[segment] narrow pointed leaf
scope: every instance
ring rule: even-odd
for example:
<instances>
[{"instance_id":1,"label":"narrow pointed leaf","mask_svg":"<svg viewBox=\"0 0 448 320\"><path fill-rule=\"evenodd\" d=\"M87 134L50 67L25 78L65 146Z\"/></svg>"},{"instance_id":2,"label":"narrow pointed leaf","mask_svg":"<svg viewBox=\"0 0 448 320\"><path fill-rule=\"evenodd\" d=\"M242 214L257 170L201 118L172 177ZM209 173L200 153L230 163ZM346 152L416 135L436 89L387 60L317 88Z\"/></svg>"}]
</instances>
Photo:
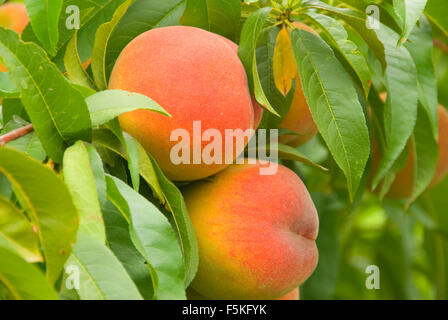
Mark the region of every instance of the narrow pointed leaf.
<instances>
[{"instance_id":1,"label":"narrow pointed leaf","mask_svg":"<svg viewBox=\"0 0 448 320\"><path fill-rule=\"evenodd\" d=\"M305 96L316 124L335 160L346 176L349 193L352 198L356 193L370 153L369 135L364 114L351 78L336 58L330 47L320 38L308 32L296 29L292 31L291 36L292 45ZM331 74L328 70L332 70Z\"/></svg>"},{"instance_id":2,"label":"narrow pointed leaf","mask_svg":"<svg viewBox=\"0 0 448 320\"><path fill-rule=\"evenodd\" d=\"M108 90L99 92L88 97L86 101L92 121L92 126L98 126L106 123L114 119L124 113L140 109L152 111L168 116L170 116L158 103L144 95L136 93L133 93L121 90Z\"/></svg>"},{"instance_id":3,"label":"narrow pointed leaf","mask_svg":"<svg viewBox=\"0 0 448 320\"><path fill-rule=\"evenodd\" d=\"M438 98L437 81L435 71L433 55L434 51L432 33L428 20L424 16L420 20L420 26L415 28L409 38L409 41L405 45L412 57L417 67L418 87L418 92L419 100L422 104L430 121L433 134L435 139L438 139L438 116L437 112Z\"/></svg>"},{"instance_id":4,"label":"narrow pointed leaf","mask_svg":"<svg viewBox=\"0 0 448 320\"><path fill-rule=\"evenodd\" d=\"M393 164L404 149L414 129L417 117L418 87L416 66L408 50L403 46L397 47L398 36L395 32L383 25L377 32L380 38L384 42L386 49L386 57L388 66L385 72L385 77L388 94L383 116L386 144L385 151L380 164L373 181L374 189L392 167ZM402 92L406 92L405 96Z\"/></svg>"},{"instance_id":5,"label":"narrow pointed leaf","mask_svg":"<svg viewBox=\"0 0 448 320\"><path fill-rule=\"evenodd\" d=\"M409 36L416 25L421 16L426 5L428 0L394 0L394 6L397 13L403 22L402 28L403 32L400 37L399 43L406 41Z\"/></svg>"},{"instance_id":6,"label":"narrow pointed leaf","mask_svg":"<svg viewBox=\"0 0 448 320\"><path fill-rule=\"evenodd\" d=\"M165 300L168 299L185 299L184 278L184 269L182 255L177 238L170 224L166 218L155 206L133 190L119 179L107 175L106 179L108 186L108 197L124 215L129 217L131 237L136 247L145 258L153 272L153 278L156 279L155 284L155 294L157 299ZM118 197L123 197L118 201L114 200Z\"/></svg>"},{"instance_id":7,"label":"narrow pointed leaf","mask_svg":"<svg viewBox=\"0 0 448 320\"><path fill-rule=\"evenodd\" d=\"M5 175L26 204L31 214L33 222L36 226L45 258L47 277L51 284L57 279L71 251L71 245L75 242L78 225L78 217L77 212L70 194L63 182L54 172L42 164L19 152L8 148L0 148L0 172Z\"/></svg>"},{"instance_id":8,"label":"narrow pointed leaf","mask_svg":"<svg viewBox=\"0 0 448 320\"><path fill-rule=\"evenodd\" d=\"M142 300L140 293L124 267L109 249L105 245L86 235L81 234L79 237L72 254L66 266L78 267L80 278L80 287L77 291L81 299L86 300Z\"/></svg>"},{"instance_id":9,"label":"narrow pointed leaf","mask_svg":"<svg viewBox=\"0 0 448 320\"><path fill-rule=\"evenodd\" d=\"M362 85L366 97L369 91L370 72L369 67L365 58L362 54L359 49L352 41L348 40L348 36L347 32L339 22L331 17L310 12L306 14L320 26L324 33L328 38L331 45L333 47L343 56L354 72Z\"/></svg>"},{"instance_id":10,"label":"narrow pointed leaf","mask_svg":"<svg viewBox=\"0 0 448 320\"><path fill-rule=\"evenodd\" d=\"M6 246L15 251L26 260L31 263L36 262L42 262L43 260L39 250L38 241L38 236L34 231L31 222L26 218L25 214L18 209L15 205L0 195L0 245Z\"/></svg>"},{"instance_id":11,"label":"narrow pointed leaf","mask_svg":"<svg viewBox=\"0 0 448 320\"><path fill-rule=\"evenodd\" d=\"M163 173L152 156L144 150L142 146L137 143L138 159L140 174L150 186L156 196L167 209L171 212L173 223L176 227L176 231L181 243L185 267L185 284L189 285L193 279L197 271L198 265L198 249L196 236L182 195L180 191ZM126 158L126 153L120 144L120 140L112 132L103 130L95 134L94 143L114 152L124 158Z\"/></svg>"},{"instance_id":12,"label":"narrow pointed leaf","mask_svg":"<svg viewBox=\"0 0 448 320\"><path fill-rule=\"evenodd\" d=\"M431 126L431 123L425 110L421 106L418 110L418 116L414 133L414 182L413 195L407 204L411 203L422 194L431 182L436 172L439 155L439 147L437 141L430 130Z\"/></svg>"},{"instance_id":13,"label":"narrow pointed leaf","mask_svg":"<svg viewBox=\"0 0 448 320\"><path fill-rule=\"evenodd\" d=\"M243 27L241 37L238 54L246 70L250 88L254 91L256 100L263 106L272 113L278 116L278 113L274 110L266 96L261 85L257 67L256 54L257 41L261 33L272 8L267 7L259 9L253 13L251 15L246 21Z\"/></svg>"},{"instance_id":14,"label":"narrow pointed leaf","mask_svg":"<svg viewBox=\"0 0 448 320\"><path fill-rule=\"evenodd\" d=\"M367 15L363 12L363 13L349 9L332 7L320 1L311 0L307 6L322 9L327 10L346 22L349 25L360 35L369 46L373 53L381 63L383 70L385 70L387 65L386 60L385 54L385 50L384 46L373 29L369 29L366 24L367 19Z\"/></svg>"},{"instance_id":15,"label":"narrow pointed leaf","mask_svg":"<svg viewBox=\"0 0 448 320\"><path fill-rule=\"evenodd\" d=\"M274 81L277 88L285 97L289 91L290 91L294 80L298 73L294 57L291 46L290 36L288 31L284 26L277 36L276 44L274 49L273 64Z\"/></svg>"},{"instance_id":16,"label":"narrow pointed leaf","mask_svg":"<svg viewBox=\"0 0 448 320\"><path fill-rule=\"evenodd\" d=\"M41 0L37 1L33 0L25 0L26 8L34 33L47 51L54 55L56 53L56 49L59 38L59 33L58 24L63 2L63 0Z\"/></svg>"},{"instance_id":17,"label":"narrow pointed leaf","mask_svg":"<svg viewBox=\"0 0 448 320\"><path fill-rule=\"evenodd\" d=\"M79 141L64 152L63 169L64 180L68 187L72 195L75 205L78 209L80 222L79 223L79 232L86 234L101 243L105 243L105 229L99 201L96 189L95 178L92 171L88 151L83 142Z\"/></svg>"},{"instance_id":18,"label":"narrow pointed leaf","mask_svg":"<svg viewBox=\"0 0 448 320\"><path fill-rule=\"evenodd\" d=\"M15 299L20 300L59 300L54 290L46 280L43 274L34 266L28 263L16 254L4 247L0 246L0 278L2 283Z\"/></svg>"},{"instance_id":19,"label":"narrow pointed leaf","mask_svg":"<svg viewBox=\"0 0 448 320\"><path fill-rule=\"evenodd\" d=\"M95 37L95 41L92 54L92 71L96 86L101 90L105 90L108 86L107 82L106 73L106 54L108 43L110 39L112 33L117 25L123 17L129 7L135 0L126 0L115 12L111 21L104 24L100 26L96 32Z\"/></svg>"},{"instance_id":20,"label":"narrow pointed leaf","mask_svg":"<svg viewBox=\"0 0 448 320\"><path fill-rule=\"evenodd\" d=\"M79 54L77 44L77 31L69 42L66 48L64 59L64 64L68 77L72 83L90 88L95 90L96 89L90 77L83 67Z\"/></svg>"}]
</instances>

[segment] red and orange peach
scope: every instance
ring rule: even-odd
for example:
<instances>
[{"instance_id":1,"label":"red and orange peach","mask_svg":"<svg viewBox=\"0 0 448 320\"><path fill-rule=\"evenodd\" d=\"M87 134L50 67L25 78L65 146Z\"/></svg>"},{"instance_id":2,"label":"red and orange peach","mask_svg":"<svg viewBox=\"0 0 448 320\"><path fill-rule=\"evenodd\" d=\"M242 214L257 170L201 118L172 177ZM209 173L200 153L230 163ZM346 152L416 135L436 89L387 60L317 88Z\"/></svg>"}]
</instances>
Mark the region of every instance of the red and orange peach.
<instances>
[{"instance_id":1,"label":"red and orange peach","mask_svg":"<svg viewBox=\"0 0 448 320\"><path fill-rule=\"evenodd\" d=\"M197 182L189 186L184 194L186 203L198 239L199 251L199 270L191 286L201 295L213 299L276 299L285 295L294 290L310 276L317 264L318 253L315 241L318 231L318 216L312 200L305 186L297 175L287 168L280 165L274 175L260 175L260 170L265 164L253 164L233 165L217 175L214 180Z\"/></svg>"},{"instance_id":2,"label":"red and orange peach","mask_svg":"<svg viewBox=\"0 0 448 320\"><path fill-rule=\"evenodd\" d=\"M241 130L245 131L254 127L254 113L245 70L229 41L202 29L183 26L174 26L153 29L138 36L121 53L112 72L109 85L110 89L121 89L146 95L156 101L172 116L171 118L149 111L139 110L122 115L119 119L123 129L139 141L155 158L162 169L169 178L176 181L184 181L201 179L217 173L226 167L224 159L225 150L223 145L223 163L199 164L174 164L170 158L170 152L179 141L170 141L171 133L177 129L185 129L193 137L193 121L201 121L201 130L215 129L225 136L225 130ZM234 151L233 159L244 150L240 148ZM190 141L190 156L193 157L193 147L194 141ZM207 142L200 141L202 148L206 147Z\"/></svg>"}]
</instances>

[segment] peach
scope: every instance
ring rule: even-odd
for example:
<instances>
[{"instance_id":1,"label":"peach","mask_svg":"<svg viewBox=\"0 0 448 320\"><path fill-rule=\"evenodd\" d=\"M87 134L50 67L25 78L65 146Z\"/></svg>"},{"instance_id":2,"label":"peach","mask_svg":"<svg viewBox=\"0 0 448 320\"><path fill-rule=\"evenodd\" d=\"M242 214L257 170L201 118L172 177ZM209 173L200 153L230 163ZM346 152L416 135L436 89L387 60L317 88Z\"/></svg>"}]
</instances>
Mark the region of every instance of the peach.
<instances>
[{"instance_id":1,"label":"peach","mask_svg":"<svg viewBox=\"0 0 448 320\"><path fill-rule=\"evenodd\" d=\"M299 297L299 288L296 288L296 289L281 297L275 300L300 300Z\"/></svg>"},{"instance_id":2,"label":"peach","mask_svg":"<svg viewBox=\"0 0 448 320\"><path fill-rule=\"evenodd\" d=\"M210 300L210 299L203 296L198 293L193 289L190 286L187 291L187 299L190 300ZM292 291L281 297L274 300L300 300L299 295L299 288L297 288Z\"/></svg>"},{"instance_id":3,"label":"peach","mask_svg":"<svg viewBox=\"0 0 448 320\"><path fill-rule=\"evenodd\" d=\"M435 174L429 186L430 188L436 185L445 177L448 172L448 111L443 106L439 105L438 109L439 125L439 157ZM410 198L413 192L414 178L414 157L413 150L410 148L407 162L404 168L396 174L395 179L387 195L388 198L397 199ZM380 161L380 154L377 143L374 140L372 151L373 172L375 172L379 165ZM382 100L385 101L385 96L382 94Z\"/></svg>"},{"instance_id":4,"label":"peach","mask_svg":"<svg viewBox=\"0 0 448 320\"><path fill-rule=\"evenodd\" d=\"M296 147L303 145L313 138L317 134L318 130L311 113L303 92L300 79L298 76L296 79L296 85L294 94L290 109L285 117L279 127L282 128L287 129L295 133L297 135L285 135L278 138L280 142Z\"/></svg>"},{"instance_id":5,"label":"peach","mask_svg":"<svg viewBox=\"0 0 448 320\"><path fill-rule=\"evenodd\" d=\"M448 172L448 112L443 106L439 105L438 109L439 127L438 135L439 137L439 157L436 172L430 185L430 187L434 187L436 185L441 182Z\"/></svg>"},{"instance_id":6,"label":"peach","mask_svg":"<svg viewBox=\"0 0 448 320\"><path fill-rule=\"evenodd\" d=\"M254 111L254 125L253 129L256 130L261 122L264 110L263 109L258 103L254 97L252 95L252 103ZM224 40L232 49L235 53L236 54L238 55L238 45L232 41L226 38L219 35L217 35L220 39Z\"/></svg>"},{"instance_id":7,"label":"peach","mask_svg":"<svg viewBox=\"0 0 448 320\"><path fill-rule=\"evenodd\" d=\"M197 28L182 26L173 26L153 29L142 34L133 40L121 53L112 72L109 85L110 89L121 89L146 95L159 103L173 117L169 117L145 110L139 110L124 114L119 118L122 128L140 142L155 158L162 169L169 178L176 181L185 181L201 179L214 174L225 168L224 159L221 163L201 164L186 163L174 164L170 158L171 149L180 141L170 141L171 133L177 129L184 129L193 137L193 121L201 121L201 130L216 129L224 138L226 129L235 130L240 129L244 131L254 127L254 113L244 68L233 48L215 34ZM190 156L192 159L194 141L190 140ZM245 149L234 150L234 158ZM198 141L203 148L210 142ZM223 159L225 155L223 144Z\"/></svg>"},{"instance_id":8,"label":"peach","mask_svg":"<svg viewBox=\"0 0 448 320\"><path fill-rule=\"evenodd\" d=\"M319 132L314 121L303 91L301 81L299 75L297 75L293 99L289 110L279 127L282 128L287 129L295 133L297 135L285 135L280 137L279 140L282 143L297 147L306 143L314 137ZM311 28L303 23L293 22L294 27L316 34L318 34Z\"/></svg>"},{"instance_id":9,"label":"peach","mask_svg":"<svg viewBox=\"0 0 448 320\"><path fill-rule=\"evenodd\" d=\"M25 5L22 3L7 3L0 6L0 26L11 29L15 31L20 34L21 34L29 22L29 18L26 11ZM0 62L0 72L7 72L7 68Z\"/></svg>"},{"instance_id":10,"label":"peach","mask_svg":"<svg viewBox=\"0 0 448 320\"><path fill-rule=\"evenodd\" d=\"M267 164L258 163L233 165L217 175L212 181L200 181L188 186L184 192L186 204L197 236L200 255L198 273L190 286L201 295L213 299L233 299L237 300L256 299L276 299L285 295L295 289L311 275L317 263L318 253L315 241L318 231L318 216L312 200L304 184L296 174L287 168L279 165L277 172L271 175L260 175L260 169Z\"/></svg>"}]
</instances>

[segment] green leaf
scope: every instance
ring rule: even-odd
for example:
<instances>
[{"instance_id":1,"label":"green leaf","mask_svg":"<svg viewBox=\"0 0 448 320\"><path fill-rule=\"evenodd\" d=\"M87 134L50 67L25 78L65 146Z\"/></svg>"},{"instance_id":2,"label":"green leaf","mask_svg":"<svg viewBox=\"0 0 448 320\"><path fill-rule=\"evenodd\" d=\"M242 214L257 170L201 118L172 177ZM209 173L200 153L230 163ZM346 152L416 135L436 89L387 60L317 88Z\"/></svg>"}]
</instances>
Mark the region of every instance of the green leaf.
<instances>
[{"instance_id":1,"label":"green leaf","mask_svg":"<svg viewBox=\"0 0 448 320\"><path fill-rule=\"evenodd\" d=\"M120 90L106 90L90 96L86 100L91 116L93 126L98 126L106 123L114 119L124 113L140 109L152 111L168 116L170 116L161 106L151 99L144 95Z\"/></svg>"},{"instance_id":2,"label":"green leaf","mask_svg":"<svg viewBox=\"0 0 448 320\"><path fill-rule=\"evenodd\" d=\"M108 86L107 84L106 69L106 54L108 43L110 39L112 33L134 0L126 0L115 12L111 21L104 24L100 26L96 32L94 45L92 55L92 71L96 86L101 90L105 90Z\"/></svg>"},{"instance_id":3,"label":"green leaf","mask_svg":"<svg viewBox=\"0 0 448 320\"><path fill-rule=\"evenodd\" d=\"M72 38L77 29L78 31L78 47L80 50L81 61L86 61L91 55L96 31L100 25L110 20L117 8L125 0L91 0L87 1L71 0L64 0L62 11L58 24L59 34L59 40L56 49L57 53L56 60L63 59L64 53L65 50L62 50ZM79 18L79 26L76 25L77 18ZM73 9L79 10L79 17L77 11L73 11Z\"/></svg>"},{"instance_id":4,"label":"green leaf","mask_svg":"<svg viewBox=\"0 0 448 320\"><path fill-rule=\"evenodd\" d=\"M198 249L196 237L182 194L179 190L163 173L152 156L144 150L142 146L137 143L138 160L140 173L145 180L150 186L156 197L160 199L167 209L171 212L179 239L182 247L185 267L185 284L189 285L193 279L197 271L198 265ZM122 147L118 138L111 132L107 130L95 130L94 143L114 152L124 158L126 158L126 154Z\"/></svg>"},{"instance_id":5,"label":"green leaf","mask_svg":"<svg viewBox=\"0 0 448 320\"><path fill-rule=\"evenodd\" d=\"M291 41L305 96L318 129L329 148L336 162L342 170L347 178L348 189L351 198L355 195L369 157L370 149L369 135L364 114L351 78L336 58L330 47L318 37L308 32L296 29L291 32Z\"/></svg>"},{"instance_id":6,"label":"green leaf","mask_svg":"<svg viewBox=\"0 0 448 320\"><path fill-rule=\"evenodd\" d=\"M143 300L137 288L123 266L110 250L105 245L86 235L80 234L71 256L67 262L66 267L70 266L79 268L80 282L80 287L77 292L82 300Z\"/></svg>"},{"instance_id":7,"label":"green leaf","mask_svg":"<svg viewBox=\"0 0 448 320\"><path fill-rule=\"evenodd\" d=\"M55 161L60 162L65 144L80 140L91 140L91 122L87 107L82 96L66 80L55 66L49 62L45 52L33 43L25 43L21 41L16 33L0 27L0 54L9 70L11 77L21 91L23 104L34 126L34 130L40 139L48 155Z\"/></svg>"},{"instance_id":8,"label":"green leaf","mask_svg":"<svg viewBox=\"0 0 448 320\"><path fill-rule=\"evenodd\" d=\"M107 126L119 139L124 148L126 156L128 163L128 167L132 183L134 190L139 191L140 180L139 173L139 159L137 149L138 141L128 134L122 131L119 124L118 119L116 119L109 122Z\"/></svg>"},{"instance_id":9,"label":"green leaf","mask_svg":"<svg viewBox=\"0 0 448 320\"><path fill-rule=\"evenodd\" d=\"M9 122L14 119L15 116L20 118L26 121L29 121L29 118L20 99L6 99L1 103L3 103L2 110L3 121L5 125Z\"/></svg>"},{"instance_id":10,"label":"green leaf","mask_svg":"<svg viewBox=\"0 0 448 320\"><path fill-rule=\"evenodd\" d=\"M182 255L177 238L168 221L162 213L151 203L120 180L111 176L107 176L108 194L109 198L125 216L129 217L131 238L136 247L145 258L151 271L154 284L156 298L161 300L174 299L185 299L184 276L184 269ZM122 197L119 202L114 200L118 197Z\"/></svg>"},{"instance_id":11,"label":"green leaf","mask_svg":"<svg viewBox=\"0 0 448 320\"><path fill-rule=\"evenodd\" d=\"M267 144L265 147L256 149L257 154L268 154L272 155L271 151L277 154L279 159L298 161L307 164L324 171L328 171L328 169L316 163L300 152L296 149L290 146L282 144L272 145ZM250 155L254 150L250 148L246 151Z\"/></svg>"},{"instance_id":12,"label":"green leaf","mask_svg":"<svg viewBox=\"0 0 448 320\"><path fill-rule=\"evenodd\" d=\"M80 85L73 83L71 83L72 87L78 91L82 96L85 99L92 95L96 93L97 91L89 87L83 86L84 85Z\"/></svg>"},{"instance_id":13,"label":"green leaf","mask_svg":"<svg viewBox=\"0 0 448 320\"><path fill-rule=\"evenodd\" d=\"M397 47L398 35L383 24L377 32L386 47L386 57L388 66L385 72L385 80L388 91L387 101L384 107L384 111L383 118L385 134L385 144L386 148L373 181L373 187L376 188L381 179L385 176L404 149L414 129L417 117L418 88L416 67L411 55L404 46Z\"/></svg>"},{"instance_id":14,"label":"green leaf","mask_svg":"<svg viewBox=\"0 0 448 320\"><path fill-rule=\"evenodd\" d=\"M279 114L274 110L265 94L261 84L258 72L256 54L257 41L261 34L264 26L270 13L273 8L267 7L259 9L251 14L244 24L242 30L240 43L238 51L238 54L245 68L248 78L250 89L254 91L256 100L268 110L279 117Z\"/></svg>"},{"instance_id":15,"label":"green leaf","mask_svg":"<svg viewBox=\"0 0 448 320\"><path fill-rule=\"evenodd\" d=\"M25 136L18 139L7 144L8 147L15 149L27 154L36 160L40 162L44 161L47 156L43 148L41 143L35 133L31 132Z\"/></svg>"},{"instance_id":16,"label":"green leaf","mask_svg":"<svg viewBox=\"0 0 448 320\"><path fill-rule=\"evenodd\" d=\"M78 217L77 212L70 194L63 182L54 172L42 164L17 151L7 148L0 148L0 172L5 175L16 190L24 200L31 214L33 222L36 226L45 258L47 277L51 284L55 282L58 277L71 251L71 245L75 242L78 225Z\"/></svg>"},{"instance_id":17,"label":"green leaf","mask_svg":"<svg viewBox=\"0 0 448 320\"><path fill-rule=\"evenodd\" d=\"M333 7L319 1L310 1L308 6L312 8L317 8L327 10L343 20L355 30L364 40L367 43L374 54L381 63L383 70L385 70L387 65L386 60L385 53L385 49L383 44L378 37L374 30L367 28L366 23L367 17L365 13L361 13L350 9L339 8Z\"/></svg>"},{"instance_id":18,"label":"green leaf","mask_svg":"<svg viewBox=\"0 0 448 320\"><path fill-rule=\"evenodd\" d=\"M5 72L0 72L0 98L19 98L20 96L20 91L10 77L9 73Z\"/></svg>"},{"instance_id":19,"label":"green leaf","mask_svg":"<svg viewBox=\"0 0 448 320\"><path fill-rule=\"evenodd\" d=\"M427 17L448 37L448 16L446 13L448 10L448 2L444 0L428 0L425 10Z\"/></svg>"},{"instance_id":20,"label":"green leaf","mask_svg":"<svg viewBox=\"0 0 448 320\"><path fill-rule=\"evenodd\" d=\"M366 0L340 0L340 2L344 3L352 7L361 11L365 11L367 4L368 4Z\"/></svg>"},{"instance_id":21,"label":"green leaf","mask_svg":"<svg viewBox=\"0 0 448 320\"><path fill-rule=\"evenodd\" d=\"M414 183L413 194L407 205L411 203L424 192L431 182L436 172L439 155L439 146L430 129L431 127L431 123L425 110L421 106L418 110L418 115L414 133Z\"/></svg>"},{"instance_id":22,"label":"green leaf","mask_svg":"<svg viewBox=\"0 0 448 320\"><path fill-rule=\"evenodd\" d=\"M108 245L115 255L121 262L139 290L145 300L152 300L154 295L153 285L149 269L144 258L135 247L131 239L129 231L129 225L127 221L111 202L107 200L106 205L102 207L106 227L107 241Z\"/></svg>"},{"instance_id":23,"label":"green leaf","mask_svg":"<svg viewBox=\"0 0 448 320\"><path fill-rule=\"evenodd\" d=\"M16 252L30 263L44 261L40 253L38 243L38 236L34 231L32 225L23 212L22 212L12 203L0 195L0 245L5 246Z\"/></svg>"},{"instance_id":24,"label":"green leaf","mask_svg":"<svg viewBox=\"0 0 448 320\"><path fill-rule=\"evenodd\" d=\"M406 41L409 36L417 23L424 10L428 0L394 0L394 7L397 14L401 19L403 23L402 28L403 31L398 42L400 44L405 41Z\"/></svg>"},{"instance_id":25,"label":"green leaf","mask_svg":"<svg viewBox=\"0 0 448 320\"><path fill-rule=\"evenodd\" d=\"M102 160L100 156L92 145L85 145L89 156L90 164L93 173L99 202L101 207L103 207L107 201L107 190L105 178L105 174Z\"/></svg>"},{"instance_id":26,"label":"green leaf","mask_svg":"<svg viewBox=\"0 0 448 320\"><path fill-rule=\"evenodd\" d=\"M177 25L185 7L185 0L137 0L132 4L123 18L116 28L112 35L108 44L106 62L106 67L107 75L110 74L117 58L126 45L142 33L154 28Z\"/></svg>"},{"instance_id":27,"label":"green leaf","mask_svg":"<svg viewBox=\"0 0 448 320\"><path fill-rule=\"evenodd\" d=\"M418 86L418 92L419 100L422 104L430 121L433 134L435 139L438 139L438 115L437 111L438 101L437 82L434 65L433 55L434 51L431 27L427 19L423 16L420 20L420 26L415 28L409 38L410 41L406 42L405 46L411 55L417 68Z\"/></svg>"},{"instance_id":28,"label":"green leaf","mask_svg":"<svg viewBox=\"0 0 448 320\"><path fill-rule=\"evenodd\" d=\"M63 161L63 172L64 180L68 187L72 195L75 205L78 210L80 222L79 223L79 232L86 234L101 243L105 243L105 229L96 187L95 180L90 163L89 154L87 149L83 142L79 141L65 151Z\"/></svg>"},{"instance_id":29,"label":"green leaf","mask_svg":"<svg viewBox=\"0 0 448 320\"><path fill-rule=\"evenodd\" d=\"M59 300L54 290L46 280L42 273L33 265L29 264L17 255L6 248L0 246L0 283L2 283L10 293L14 299L21 300Z\"/></svg>"},{"instance_id":30,"label":"green leaf","mask_svg":"<svg viewBox=\"0 0 448 320\"><path fill-rule=\"evenodd\" d=\"M56 47L58 42L59 36L58 23L62 8L63 0L42 0L38 1L30 0L25 0L26 8L34 33L42 44L45 49L53 55L56 53Z\"/></svg>"},{"instance_id":31,"label":"green leaf","mask_svg":"<svg viewBox=\"0 0 448 320\"><path fill-rule=\"evenodd\" d=\"M325 35L329 40L329 44L339 52L350 66L356 75L362 85L365 95L367 96L369 91L370 73L369 67L365 58L353 41L348 40L348 36L347 32L339 22L331 17L310 12L306 15L311 18L314 22L318 24L323 31Z\"/></svg>"},{"instance_id":32,"label":"green leaf","mask_svg":"<svg viewBox=\"0 0 448 320\"><path fill-rule=\"evenodd\" d=\"M64 59L64 65L69 79L72 83L90 88L95 90L92 80L88 74L83 67L79 55L77 44L77 31L67 45L65 52Z\"/></svg>"},{"instance_id":33,"label":"green leaf","mask_svg":"<svg viewBox=\"0 0 448 320\"><path fill-rule=\"evenodd\" d=\"M221 35L230 39L236 41L239 36L240 30L241 0L187 0L185 11L180 21L184 25L201 28Z\"/></svg>"}]
</instances>

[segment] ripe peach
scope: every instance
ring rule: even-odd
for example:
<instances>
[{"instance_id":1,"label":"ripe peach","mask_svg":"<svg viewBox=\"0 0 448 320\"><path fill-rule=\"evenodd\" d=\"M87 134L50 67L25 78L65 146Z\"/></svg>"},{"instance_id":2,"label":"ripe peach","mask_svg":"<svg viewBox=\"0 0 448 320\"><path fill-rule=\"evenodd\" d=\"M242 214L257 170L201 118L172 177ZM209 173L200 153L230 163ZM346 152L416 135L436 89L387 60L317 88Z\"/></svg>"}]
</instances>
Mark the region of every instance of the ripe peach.
<instances>
[{"instance_id":1,"label":"ripe peach","mask_svg":"<svg viewBox=\"0 0 448 320\"><path fill-rule=\"evenodd\" d=\"M244 67L232 48L216 35L201 29L183 26L173 26L153 29L140 35L129 44L120 55L112 72L109 85L110 89L120 89L144 94L158 102L172 117L170 118L153 112L138 110L123 115L119 118L122 128L140 142L155 158L167 176L172 180L183 181L200 179L214 174L225 168L225 164L186 164L175 165L170 158L171 149L180 141L170 141L171 133L177 129L184 129L193 137L193 121L201 121L202 131L216 128L224 138L226 129L235 130L240 129L245 130L253 128L254 114ZM194 141L190 140L190 155L192 159ZM209 142L199 141L203 149ZM234 157L244 150L235 150ZM225 155L223 142L223 156Z\"/></svg>"},{"instance_id":2,"label":"ripe peach","mask_svg":"<svg viewBox=\"0 0 448 320\"><path fill-rule=\"evenodd\" d=\"M15 31L20 34L22 33L26 26L29 22L29 18L26 11L25 5L22 3L7 3L0 6L0 26L11 29ZM0 72L7 72L7 68L0 62Z\"/></svg>"},{"instance_id":3,"label":"ripe peach","mask_svg":"<svg viewBox=\"0 0 448 320\"><path fill-rule=\"evenodd\" d=\"M187 291L187 299L190 300L210 300L210 299L203 296L198 293L193 289L190 286ZM297 288L292 291L281 297L274 300L300 300L299 295L299 288Z\"/></svg>"},{"instance_id":4,"label":"ripe peach","mask_svg":"<svg viewBox=\"0 0 448 320\"><path fill-rule=\"evenodd\" d=\"M254 125L253 129L256 130L261 122L264 110L263 109L258 103L254 97L252 95L252 103L254 111ZM226 38L219 35L216 35L223 40L234 50L235 54L238 54L238 45L232 41Z\"/></svg>"},{"instance_id":5,"label":"ripe peach","mask_svg":"<svg viewBox=\"0 0 448 320\"><path fill-rule=\"evenodd\" d=\"M297 75L294 96L289 111L283 120L279 127L282 128L287 129L297 134L295 135L284 135L279 138L280 142L296 147L305 144L317 134L318 130L311 113L307 102L303 92L301 81L299 75ZM317 34L314 30L308 26L302 23L296 22L292 24L297 28Z\"/></svg>"},{"instance_id":6,"label":"ripe peach","mask_svg":"<svg viewBox=\"0 0 448 320\"><path fill-rule=\"evenodd\" d=\"M438 131L439 139L439 157L436 172L430 185L430 187L433 187L439 183L445 177L448 172L448 112L443 106L439 105L438 109L439 127L439 133Z\"/></svg>"},{"instance_id":7,"label":"ripe peach","mask_svg":"<svg viewBox=\"0 0 448 320\"><path fill-rule=\"evenodd\" d=\"M300 300L299 297L299 288L297 288L287 294L275 300Z\"/></svg>"},{"instance_id":8,"label":"ripe peach","mask_svg":"<svg viewBox=\"0 0 448 320\"><path fill-rule=\"evenodd\" d=\"M317 263L318 253L315 241L318 231L318 216L312 200L306 188L300 178L286 167L280 166L274 175L260 175L260 169L267 164L253 164L233 165L217 175L213 181L199 181L187 187L184 193L185 199L197 236L200 256L198 273L192 283L193 289L203 296L215 299L276 299L295 289L311 275Z\"/></svg>"}]
</instances>

